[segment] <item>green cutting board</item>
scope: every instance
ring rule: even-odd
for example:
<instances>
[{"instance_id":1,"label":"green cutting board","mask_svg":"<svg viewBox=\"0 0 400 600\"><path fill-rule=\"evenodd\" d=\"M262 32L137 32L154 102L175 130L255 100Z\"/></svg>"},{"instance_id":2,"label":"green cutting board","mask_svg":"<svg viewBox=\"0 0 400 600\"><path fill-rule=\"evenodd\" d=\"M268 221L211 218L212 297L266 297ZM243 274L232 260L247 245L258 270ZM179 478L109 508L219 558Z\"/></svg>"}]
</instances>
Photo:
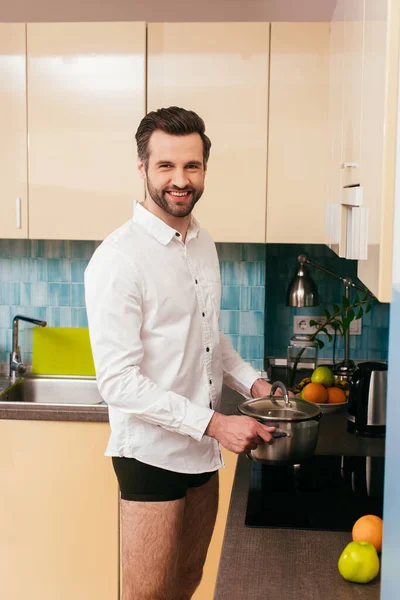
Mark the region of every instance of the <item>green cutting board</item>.
<instances>
[{"instance_id":1,"label":"green cutting board","mask_svg":"<svg viewBox=\"0 0 400 600\"><path fill-rule=\"evenodd\" d=\"M32 371L34 374L47 375L64 375L95 376L95 370L89 336L89 332L87 328L68 328L34 327L33 332L32 361Z\"/></svg>"}]
</instances>

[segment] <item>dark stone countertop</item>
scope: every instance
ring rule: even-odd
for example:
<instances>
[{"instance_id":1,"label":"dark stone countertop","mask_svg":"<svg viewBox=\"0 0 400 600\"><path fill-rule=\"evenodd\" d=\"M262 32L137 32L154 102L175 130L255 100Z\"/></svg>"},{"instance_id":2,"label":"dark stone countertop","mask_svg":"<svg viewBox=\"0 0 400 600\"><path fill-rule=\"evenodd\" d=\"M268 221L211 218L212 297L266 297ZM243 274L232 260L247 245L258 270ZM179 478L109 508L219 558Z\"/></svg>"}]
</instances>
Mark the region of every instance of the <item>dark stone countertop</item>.
<instances>
[{"instance_id":1,"label":"dark stone countertop","mask_svg":"<svg viewBox=\"0 0 400 600\"><path fill-rule=\"evenodd\" d=\"M337 561L344 548L351 539L351 533L314 531L287 529L247 528L244 524L250 476L251 463L245 456L239 456L226 528L214 600L296 600L300 599L313 600L380 600L380 576L367 585L347 583L337 571ZM362 438L346 433L346 411L324 415L321 421L317 454L367 455L384 456L384 440ZM224 395L224 413L236 414L236 405L242 398L234 392L226 391Z\"/></svg>"}]
</instances>

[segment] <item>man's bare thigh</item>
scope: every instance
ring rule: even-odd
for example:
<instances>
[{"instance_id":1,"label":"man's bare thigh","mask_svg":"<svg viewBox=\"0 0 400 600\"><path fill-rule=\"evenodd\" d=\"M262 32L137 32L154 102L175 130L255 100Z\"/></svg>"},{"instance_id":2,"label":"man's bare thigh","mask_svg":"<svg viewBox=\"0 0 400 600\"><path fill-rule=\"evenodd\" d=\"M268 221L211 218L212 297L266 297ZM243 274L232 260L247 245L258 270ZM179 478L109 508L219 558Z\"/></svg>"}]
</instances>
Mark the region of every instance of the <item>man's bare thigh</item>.
<instances>
[{"instance_id":1,"label":"man's bare thigh","mask_svg":"<svg viewBox=\"0 0 400 600\"><path fill-rule=\"evenodd\" d=\"M174 600L174 591L176 587L177 566L182 533L185 504L185 499L164 502L140 502L121 500L122 554L123 600Z\"/></svg>"}]
</instances>

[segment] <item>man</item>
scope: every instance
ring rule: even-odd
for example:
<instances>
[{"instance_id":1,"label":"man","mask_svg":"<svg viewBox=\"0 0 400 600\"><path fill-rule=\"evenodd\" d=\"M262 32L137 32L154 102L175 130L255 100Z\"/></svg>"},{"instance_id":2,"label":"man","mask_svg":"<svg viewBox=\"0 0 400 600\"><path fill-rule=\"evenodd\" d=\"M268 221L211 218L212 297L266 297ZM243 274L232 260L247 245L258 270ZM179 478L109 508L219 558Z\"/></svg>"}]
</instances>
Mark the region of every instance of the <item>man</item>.
<instances>
[{"instance_id":1,"label":"man","mask_svg":"<svg viewBox=\"0 0 400 600\"><path fill-rule=\"evenodd\" d=\"M258 378L257 372L242 360L219 329L220 284L218 259L214 243L190 213L202 195L211 142L205 134L204 121L195 113L175 106L149 113L141 122L136 134L140 172L146 184L146 202L136 206L134 218L112 233L96 250L85 273L86 301L91 340L100 393L109 406L111 434L105 456L112 456L121 491L123 600L189 600L200 581L204 562L214 526L218 501L218 469L223 465L219 444L236 453L248 452L263 441L271 443L273 429L245 416L224 416L218 412L223 382L247 397L260 397L270 392L270 384Z\"/></svg>"}]
</instances>

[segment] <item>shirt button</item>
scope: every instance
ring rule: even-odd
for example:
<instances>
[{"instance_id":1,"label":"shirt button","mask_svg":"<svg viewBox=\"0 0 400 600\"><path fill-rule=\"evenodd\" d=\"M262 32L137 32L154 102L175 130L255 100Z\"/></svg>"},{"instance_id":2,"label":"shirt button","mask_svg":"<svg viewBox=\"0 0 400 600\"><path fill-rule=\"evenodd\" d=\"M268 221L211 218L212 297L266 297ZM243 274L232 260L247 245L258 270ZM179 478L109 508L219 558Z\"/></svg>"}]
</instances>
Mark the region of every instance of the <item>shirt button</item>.
<instances>
[{"instance_id":1,"label":"shirt button","mask_svg":"<svg viewBox=\"0 0 400 600\"><path fill-rule=\"evenodd\" d=\"M210 378L209 382L210 386L212 384L212 380Z\"/></svg>"},{"instance_id":2,"label":"shirt button","mask_svg":"<svg viewBox=\"0 0 400 600\"><path fill-rule=\"evenodd\" d=\"M210 350L210 348L208 347L206 347L206 352L209 352Z\"/></svg>"},{"instance_id":3,"label":"shirt button","mask_svg":"<svg viewBox=\"0 0 400 600\"><path fill-rule=\"evenodd\" d=\"M176 237L180 237L180 234L177 232L175 233Z\"/></svg>"},{"instance_id":4,"label":"shirt button","mask_svg":"<svg viewBox=\"0 0 400 600\"><path fill-rule=\"evenodd\" d=\"M198 280L196 278L195 280L195 284L198 284Z\"/></svg>"},{"instance_id":5,"label":"shirt button","mask_svg":"<svg viewBox=\"0 0 400 600\"><path fill-rule=\"evenodd\" d=\"M205 317L205 313L203 311L202 316Z\"/></svg>"}]
</instances>

